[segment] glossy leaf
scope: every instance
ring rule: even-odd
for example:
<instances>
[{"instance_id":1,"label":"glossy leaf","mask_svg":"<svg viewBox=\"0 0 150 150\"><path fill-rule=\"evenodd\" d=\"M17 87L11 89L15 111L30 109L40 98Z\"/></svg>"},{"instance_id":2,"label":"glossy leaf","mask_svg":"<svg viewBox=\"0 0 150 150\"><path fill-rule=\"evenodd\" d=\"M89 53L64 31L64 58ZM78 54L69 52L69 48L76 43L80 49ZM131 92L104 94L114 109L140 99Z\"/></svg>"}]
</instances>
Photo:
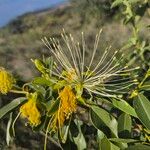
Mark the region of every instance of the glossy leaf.
<instances>
[{"instance_id":1,"label":"glossy leaf","mask_svg":"<svg viewBox=\"0 0 150 150\"><path fill-rule=\"evenodd\" d=\"M6 138L6 142L9 147L11 140L12 142L12 138L11 133L12 135L11 131L11 127L13 119L12 118L12 113L10 113L10 116L8 121L7 126Z\"/></svg>"},{"instance_id":2,"label":"glossy leaf","mask_svg":"<svg viewBox=\"0 0 150 150\"><path fill-rule=\"evenodd\" d=\"M41 73L46 74L47 73L46 69L47 70L44 65L42 61L38 59L32 60L34 63L36 67Z\"/></svg>"},{"instance_id":3,"label":"glossy leaf","mask_svg":"<svg viewBox=\"0 0 150 150\"><path fill-rule=\"evenodd\" d=\"M123 149L127 147L127 146L126 142L121 142L125 139L120 140L120 138L111 138L106 140L108 140L109 140L108 145L111 145L110 147L118 146L116 147L118 148L122 148ZM103 141L100 141L104 138L106 138L104 134L101 130L98 130L97 133L97 138L98 146L99 150L102 150L101 144L102 146L101 142ZM113 141L113 143L110 144L111 141L112 143ZM115 143L115 145L113 144L114 142Z\"/></svg>"},{"instance_id":4,"label":"glossy leaf","mask_svg":"<svg viewBox=\"0 0 150 150\"><path fill-rule=\"evenodd\" d=\"M100 129L100 130L102 129L103 131L103 127L107 126L111 131L114 137L117 137L117 123L116 119L112 116L105 110L97 106L92 106L91 109L90 114L92 122L96 128Z\"/></svg>"},{"instance_id":5,"label":"glossy leaf","mask_svg":"<svg viewBox=\"0 0 150 150\"><path fill-rule=\"evenodd\" d=\"M103 132L102 131L98 129L97 132L97 141L99 150L101 150L101 141L104 137L105 136Z\"/></svg>"},{"instance_id":6,"label":"glossy leaf","mask_svg":"<svg viewBox=\"0 0 150 150\"><path fill-rule=\"evenodd\" d=\"M132 107L124 100L119 100L113 99L112 102L115 107L128 114L132 116L137 117L137 115L133 107Z\"/></svg>"},{"instance_id":7,"label":"glossy leaf","mask_svg":"<svg viewBox=\"0 0 150 150\"><path fill-rule=\"evenodd\" d=\"M78 130L79 131L77 136L75 137L73 137L73 139L76 145L77 145L77 149L80 150L85 150L87 146L86 143L85 138L82 132L81 127L82 122L80 121L76 121Z\"/></svg>"},{"instance_id":8,"label":"glossy leaf","mask_svg":"<svg viewBox=\"0 0 150 150\"><path fill-rule=\"evenodd\" d=\"M134 103L134 107L136 112L138 116L141 121L145 126L146 127L149 129L150 129L150 102L141 92L136 98L135 96Z\"/></svg>"},{"instance_id":9,"label":"glossy leaf","mask_svg":"<svg viewBox=\"0 0 150 150\"><path fill-rule=\"evenodd\" d=\"M131 136L131 132L132 124L131 117L127 114L124 113L120 115L118 121L118 129L119 137L125 138L129 138Z\"/></svg>"},{"instance_id":10,"label":"glossy leaf","mask_svg":"<svg viewBox=\"0 0 150 150\"><path fill-rule=\"evenodd\" d=\"M129 139L115 138L109 138L110 141L115 142L129 143L139 142L139 140Z\"/></svg>"},{"instance_id":11,"label":"glossy leaf","mask_svg":"<svg viewBox=\"0 0 150 150\"><path fill-rule=\"evenodd\" d=\"M11 102L6 105L0 109L0 119L9 112L11 111L21 104L27 100L25 97L21 97L16 99L15 99Z\"/></svg>"},{"instance_id":12,"label":"glossy leaf","mask_svg":"<svg viewBox=\"0 0 150 150\"><path fill-rule=\"evenodd\" d=\"M68 135L70 123L69 124L64 126L61 130L61 139L62 143L66 143Z\"/></svg>"},{"instance_id":13,"label":"glossy leaf","mask_svg":"<svg viewBox=\"0 0 150 150\"><path fill-rule=\"evenodd\" d=\"M33 82L34 84L38 84L42 85L51 86L52 84L52 82L43 77L38 77L34 79Z\"/></svg>"},{"instance_id":14,"label":"glossy leaf","mask_svg":"<svg viewBox=\"0 0 150 150\"><path fill-rule=\"evenodd\" d=\"M150 150L150 146L141 144L136 144L138 145L130 146L124 150Z\"/></svg>"},{"instance_id":15,"label":"glossy leaf","mask_svg":"<svg viewBox=\"0 0 150 150\"><path fill-rule=\"evenodd\" d=\"M108 140L106 136L104 136L104 137L101 141L101 145L100 149L103 150L120 150L120 148L115 145Z\"/></svg>"},{"instance_id":16,"label":"glossy leaf","mask_svg":"<svg viewBox=\"0 0 150 150\"><path fill-rule=\"evenodd\" d=\"M35 84L32 84L31 87L35 90L37 91L35 92L38 92L42 94L43 95L45 95L46 91L43 87L43 86Z\"/></svg>"}]
</instances>

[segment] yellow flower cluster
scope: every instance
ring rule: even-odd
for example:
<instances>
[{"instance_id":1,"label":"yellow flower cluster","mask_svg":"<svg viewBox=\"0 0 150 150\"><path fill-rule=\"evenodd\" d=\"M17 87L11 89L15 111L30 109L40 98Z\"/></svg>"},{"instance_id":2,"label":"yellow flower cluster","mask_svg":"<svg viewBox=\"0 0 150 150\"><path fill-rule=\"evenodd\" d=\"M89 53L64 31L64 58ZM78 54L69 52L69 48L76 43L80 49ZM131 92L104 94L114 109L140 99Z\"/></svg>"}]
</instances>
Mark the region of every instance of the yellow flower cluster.
<instances>
[{"instance_id":1,"label":"yellow flower cluster","mask_svg":"<svg viewBox=\"0 0 150 150\"><path fill-rule=\"evenodd\" d=\"M75 94L73 92L70 86L65 86L63 90L61 90L60 94L59 92L60 103L58 111L56 112L53 120L51 126L54 129L52 130L56 130L59 126L59 128L62 127L65 121L65 120L69 119L70 115L74 112L76 111L77 107Z\"/></svg>"},{"instance_id":2,"label":"yellow flower cluster","mask_svg":"<svg viewBox=\"0 0 150 150\"><path fill-rule=\"evenodd\" d=\"M15 82L15 80L10 73L7 72L4 68L0 68L0 91L2 94L6 94L11 90L13 85Z\"/></svg>"},{"instance_id":3,"label":"yellow flower cluster","mask_svg":"<svg viewBox=\"0 0 150 150\"><path fill-rule=\"evenodd\" d=\"M67 118L69 117L71 113L76 111L76 107L77 107L76 103L76 99L75 95L72 90L70 86L68 86L64 87L64 88L59 94L59 95L61 102L61 108L60 108L63 112Z\"/></svg>"},{"instance_id":4,"label":"yellow flower cluster","mask_svg":"<svg viewBox=\"0 0 150 150\"><path fill-rule=\"evenodd\" d=\"M20 107L20 111L22 116L23 117L28 119L31 125L36 126L40 124L42 122L40 121L41 115L36 105L36 100L34 96L33 96L27 100L29 101Z\"/></svg>"}]
</instances>

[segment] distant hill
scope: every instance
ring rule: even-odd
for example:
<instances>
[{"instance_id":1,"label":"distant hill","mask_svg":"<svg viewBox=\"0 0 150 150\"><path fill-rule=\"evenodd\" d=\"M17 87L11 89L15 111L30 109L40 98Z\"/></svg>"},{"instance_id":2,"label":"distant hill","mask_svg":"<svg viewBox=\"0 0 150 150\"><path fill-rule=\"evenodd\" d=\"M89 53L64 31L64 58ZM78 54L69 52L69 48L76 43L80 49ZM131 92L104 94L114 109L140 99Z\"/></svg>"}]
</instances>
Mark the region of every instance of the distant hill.
<instances>
[{"instance_id":1,"label":"distant hill","mask_svg":"<svg viewBox=\"0 0 150 150\"><path fill-rule=\"evenodd\" d=\"M21 15L27 12L34 12L35 10L39 10L50 7L56 7L61 4L66 2L67 0L38 0L39 1L35 0L20 0L22 1L15 0L11 1L13 0L0 0L0 27L1 27L5 26L8 22L16 17Z\"/></svg>"},{"instance_id":2,"label":"distant hill","mask_svg":"<svg viewBox=\"0 0 150 150\"><path fill-rule=\"evenodd\" d=\"M68 32L73 34L76 39L80 40L81 35L81 31L83 31L87 38L87 42L91 52L92 48L95 34L99 29L103 27L103 32L102 36L100 40L100 49L104 49L107 46L112 45L114 49L118 48L127 40L130 35L130 28L126 28L121 22L116 19L116 17L99 10L94 6L89 6L81 5L73 3L69 4L62 5L53 9L49 9L42 11L34 13L30 13L22 16L14 20L4 28L0 29L0 64L5 67L9 69L18 76L23 77L24 80L28 80L32 78L37 73L34 68L30 59L33 58L33 59L37 57L41 59L42 55L50 55L49 51L40 40L45 36L50 37L55 37L60 38L60 34L63 28Z\"/></svg>"}]
</instances>

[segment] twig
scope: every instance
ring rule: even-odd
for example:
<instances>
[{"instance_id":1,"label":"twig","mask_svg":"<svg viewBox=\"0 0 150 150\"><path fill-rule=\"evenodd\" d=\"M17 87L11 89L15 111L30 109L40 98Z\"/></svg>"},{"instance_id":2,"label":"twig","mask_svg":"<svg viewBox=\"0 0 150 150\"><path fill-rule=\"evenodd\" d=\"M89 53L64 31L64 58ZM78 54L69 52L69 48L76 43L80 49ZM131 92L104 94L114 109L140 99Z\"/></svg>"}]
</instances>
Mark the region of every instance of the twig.
<instances>
[{"instance_id":1,"label":"twig","mask_svg":"<svg viewBox=\"0 0 150 150\"><path fill-rule=\"evenodd\" d=\"M62 149L60 150L63 150L60 144L56 142L53 138L49 137L46 138L58 147ZM45 136L45 133L42 131L40 131L40 134L44 136Z\"/></svg>"}]
</instances>

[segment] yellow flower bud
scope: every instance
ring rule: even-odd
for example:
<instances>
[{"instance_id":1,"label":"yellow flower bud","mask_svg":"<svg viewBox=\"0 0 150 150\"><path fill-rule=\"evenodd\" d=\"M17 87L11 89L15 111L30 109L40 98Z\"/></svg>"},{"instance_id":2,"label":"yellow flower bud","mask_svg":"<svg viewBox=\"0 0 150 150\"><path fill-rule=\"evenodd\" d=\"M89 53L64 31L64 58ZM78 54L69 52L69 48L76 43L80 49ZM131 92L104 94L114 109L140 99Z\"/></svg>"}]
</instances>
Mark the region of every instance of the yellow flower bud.
<instances>
[{"instance_id":1,"label":"yellow flower bud","mask_svg":"<svg viewBox=\"0 0 150 150\"><path fill-rule=\"evenodd\" d=\"M0 68L0 91L2 94L6 94L11 90L13 85L15 82L15 80L12 75L3 68Z\"/></svg>"},{"instance_id":2,"label":"yellow flower bud","mask_svg":"<svg viewBox=\"0 0 150 150\"><path fill-rule=\"evenodd\" d=\"M59 96L60 100L60 104L58 109L54 115L53 117L54 117L52 122L51 125L52 130L54 131L63 126L65 121L65 120L69 119L70 115L76 111L77 110L77 106L76 97L72 90L70 86L65 86L63 90L60 91Z\"/></svg>"},{"instance_id":3,"label":"yellow flower bud","mask_svg":"<svg viewBox=\"0 0 150 150\"><path fill-rule=\"evenodd\" d=\"M32 94L30 98L29 96L28 102L27 102L23 105L20 107L20 111L22 116L23 117L28 119L31 125L36 126L40 124L42 122L40 121L41 115L36 105L36 100L37 96L36 93L34 94Z\"/></svg>"}]
</instances>

